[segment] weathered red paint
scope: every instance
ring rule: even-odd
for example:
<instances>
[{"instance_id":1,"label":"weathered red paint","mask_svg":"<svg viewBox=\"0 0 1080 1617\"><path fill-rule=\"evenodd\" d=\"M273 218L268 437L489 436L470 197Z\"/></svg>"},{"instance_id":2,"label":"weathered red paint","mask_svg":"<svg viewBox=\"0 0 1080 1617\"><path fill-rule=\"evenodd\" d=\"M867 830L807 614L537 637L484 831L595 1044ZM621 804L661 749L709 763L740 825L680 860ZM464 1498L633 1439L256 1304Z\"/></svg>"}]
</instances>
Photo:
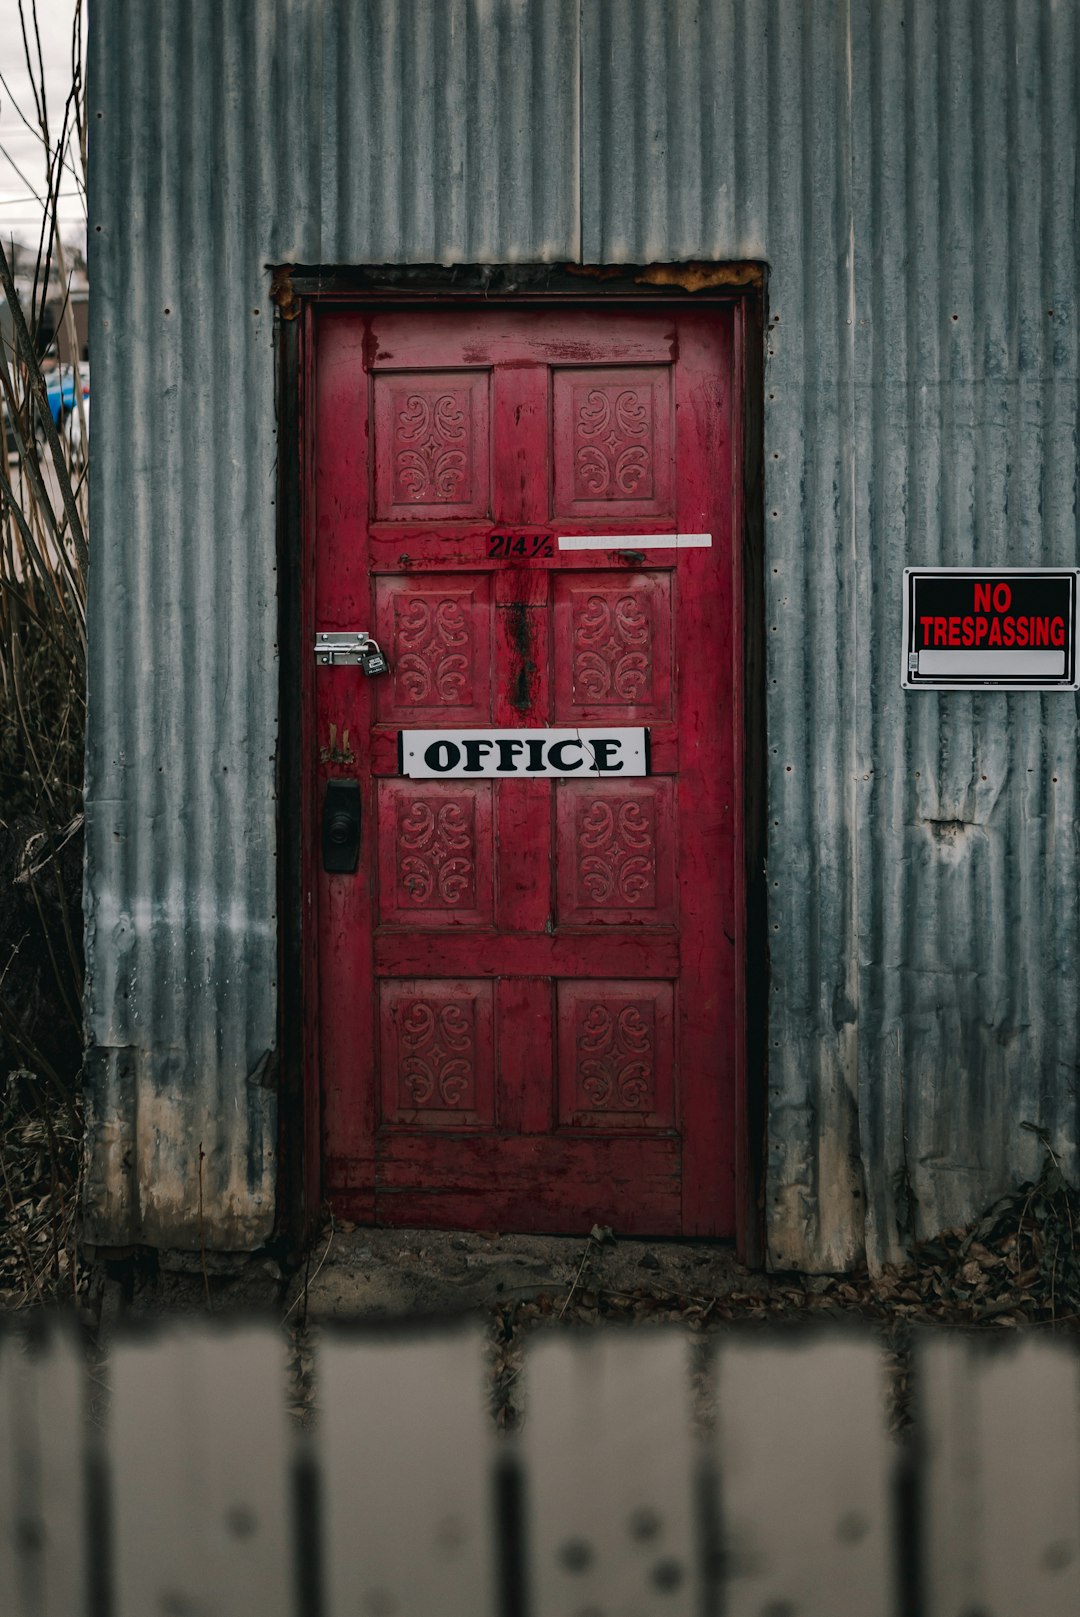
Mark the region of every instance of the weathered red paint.
<instances>
[{"instance_id":1,"label":"weathered red paint","mask_svg":"<svg viewBox=\"0 0 1080 1617\"><path fill-rule=\"evenodd\" d=\"M628 1233L725 1235L734 1232L737 1092L741 1072L742 998L738 315L735 307L494 305L319 311L314 332L314 628L373 630L390 659L391 674L368 681L357 667L320 668L315 679L311 827L328 776L358 778L365 806L361 866L355 877L313 872L318 954L318 1028L327 1193L340 1209L364 1221L572 1231L599 1220ZM397 729L598 724L650 727L653 773L637 780L405 780L398 777ZM558 551L558 534L711 533L711 549ZM552 536L551 556L490 560L492 533Z\"/></svg>"}]
</instances>

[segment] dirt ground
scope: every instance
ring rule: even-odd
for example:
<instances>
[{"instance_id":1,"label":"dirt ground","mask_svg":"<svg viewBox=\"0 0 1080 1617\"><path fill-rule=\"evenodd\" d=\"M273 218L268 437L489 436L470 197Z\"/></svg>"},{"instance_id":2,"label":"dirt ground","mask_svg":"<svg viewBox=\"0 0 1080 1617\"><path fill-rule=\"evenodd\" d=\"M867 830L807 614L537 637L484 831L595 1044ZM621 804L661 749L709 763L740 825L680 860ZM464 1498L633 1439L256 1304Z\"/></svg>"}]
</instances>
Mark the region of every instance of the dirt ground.
<instances>
[{"instance_id":1,"label":"dirt ground","mask_svg":"<svg viewBox=\"0 0 1080 1617\"><path fill-rule=\"evenodd\" d=\"M686 1331L701 1374L693 1382L699 1418L708 1421L709 1338L728 1327L857 1325L876 1334L889 1370L890 1427L898 1435L910 1429L910 1347L916 1328L945 1326L994 1336L1018 1330L1080 1334L1080 1191L1065 1179L1049 1146L1040 1177L1002 1196L970 1224L912 1245L904 1264L875 1273L814 1276L752 1272L739 1265L729 1244L699 1240L619 1240L604 1228L563 1237L362 1228L330 1218L308 1252L286 1273L269 1250L248 1257L145 1252L114 1258L67 1252L75 1199L54 1208L49 1154L34 1117L8 1132L6 1213L0 1205L0 1313L28 1319L44 1309L75 1306L87 1330L89 1352L104 1356L124 1324L188 1315L224 1319L261 1316L284 1330L290 1348L290 1408L302 1422L318 1418L317 1341L321 1333L348 1323L397 1326L474 1316L487 1338L493 1418L510 1431L523 1419L527 1396L527 1341L538 1330L678 1324Z\"/></svg>"},{"instance_id":2,"label":"dirt ground","mask_svg":"<svg viewBox=\"0 0 1080 1617\"><path fill-rule=\"evenodd\" d=\"M676 1322L700 1339L689 1360L691 1409L699 1425L711 1422L713 1399L704 1335L720 1318L773 1310L782 1292L780 1280L742 1268L729 1244L701 1241L617 1240L599 1226L586 1238L363 1228L337 1222L325 1229L300 1268L288 1277L264 1254L227 1273L211 1255L175 1254L140 1269L98 1266L93 1304L98 1315L97 1350L107 1355L112 1333L129 1321L210 1313L224 1319L259 1313L282 1322L289 1341L289 1409L304 1426L318 1419L318 1342L325 1329L348 1323L394 1322L406 1330L420 1321L447 1321L473 1315L486 1335L490 1406L497 1428L514 1431L527 1415L526 1342L536 1330Z\"/></svg>"},{"instance_id":3,"label":"dirt ground","mask_svg":"<svg viewBox=\"0 0 1080 1617\"><path fill-rule=\"evenodd\" d=\"M155 1267L143 1267L112 1281L101 1275L105 1319L154 1317L163 1314L203 1313L278 1312L283 1319L314 1323L452 1317L468 1313L487 1314L501 1305L547 1297L573 1304L600 1288L605 1295L697 1296L708 1299L736 1292L768 1294L776 1282L739 1266L729 1244L699 1241L644 1241L572 1236L540 1236L367 1228L338 1223L324 1231L299 1269L287 1278L272 1258L258 1255L239 1266L225 1266L208 1253L205 1268L199 1254L165 1254Z\"/></svg>"},{"instance_id":4,"label":"dirt ground","mask_svg":"<svg viewBox=\"0 0 1080 1617\"><path fill-rule=\"evenodd\" d=\"M371 1229L338 1231L317 1250L308 1275L302 1271L292 1280L288 1302L306 1310L308 1319L369 1318L488 1311L502 1303L531 1300L545 1294L563 1298L576 1281L578 1294L601 1286L605 1292L631 1294L635 1291L711 1296L750 1286L768 1287L765 1277L753 1276L736 1263L730 1247L711 1242L582 1241L580 1237L500 1235Z\"/></svg>"},{"instance_id":5,"label":"dirt ground","mask_svg":"<svg viewBox=\"0 0 1080 1617\"><path fill-rule=\"evenodd\" d=\"M748 1272L724 1243L687 1240L622 1240L600 1226L577 1238L360 1228L331 1220L296 1270L286 1276L268 1254L255 1255L236 1268L210 1254L173 1254L120 1265L96 1265L84 1308L101 1344L122 1320L206 1312L222 1317L257 1311L285 1326L291 1346L291 1407L301 1421L317 1418L317 1338L340 1322L411 1322L475 1315L488 1339L492 1412L498 1426L512 1430L524 1416L526 1341L537 1329L680 1324L696 1343L701 1374L694 1381L699 1420L709 1420L707 1339L721 1329L771 1324L860 1324L877 1334L889 1372L889 1424L898 1435L910 1429L910 1348L915 1328L944 1326L994 1334L1025 1328L1075 1335L1080 1328L1080 1191L1067 1182L1049 1151L1040 1178L1003 1196L965 1229L948 1230L911 1248L908 1262L875 1275L813 1276Z\"/></svg>"}]
</instances>

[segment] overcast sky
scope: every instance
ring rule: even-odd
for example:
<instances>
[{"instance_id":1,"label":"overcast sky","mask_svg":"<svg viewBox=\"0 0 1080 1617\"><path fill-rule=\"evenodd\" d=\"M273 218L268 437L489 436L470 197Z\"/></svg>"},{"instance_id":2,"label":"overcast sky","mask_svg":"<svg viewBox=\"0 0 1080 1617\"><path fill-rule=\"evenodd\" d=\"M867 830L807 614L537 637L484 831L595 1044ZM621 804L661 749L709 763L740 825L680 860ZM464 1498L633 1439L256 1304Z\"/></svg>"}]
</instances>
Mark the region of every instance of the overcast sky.
<instances>
[{"instance_id":1,"label":"overcast sky","mask_svg":"<svg viewBox=\"0 0 1080 1617\"><path fill-rule=\"evenodd\" d=\"M42 212L32 193L44 189L44 161L34 101L22 45L18 0L0 0L0 173L0 231L5 239L13 237L30 245L36 244ZM71 45L75 0L37 0L38 22L48 98L50 135L54 142L59 136L64 106L71 82ZM60 216L64 239L85 244L85 216L73 176L67 174L61 187ZM23 0L23 10L29 21L33 0ZM34 128L28 131L20 112ZM84 51L86 4L84 0Z\"/></svg>"}]
</instances>

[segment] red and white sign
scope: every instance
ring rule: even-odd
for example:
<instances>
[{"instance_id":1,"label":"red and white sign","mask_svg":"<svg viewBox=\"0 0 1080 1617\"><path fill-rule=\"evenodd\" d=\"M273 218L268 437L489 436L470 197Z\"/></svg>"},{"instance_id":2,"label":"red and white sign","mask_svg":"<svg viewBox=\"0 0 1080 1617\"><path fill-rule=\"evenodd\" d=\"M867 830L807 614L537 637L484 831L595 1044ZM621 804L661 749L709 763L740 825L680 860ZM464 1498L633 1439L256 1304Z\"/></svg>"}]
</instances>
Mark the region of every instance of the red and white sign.
<instances>
[{"instance_id":1,"label":"red and white sign","mask_svg":"<svg viewBox=\"0 0 1080 1617\"><path fill-rule=\"evenodd\" d=\"M904 569L904 595L902 685L907 689L1077 689L1077 587L1080 569L981 569L946 567Z\"/></svg>"}]
</instances>

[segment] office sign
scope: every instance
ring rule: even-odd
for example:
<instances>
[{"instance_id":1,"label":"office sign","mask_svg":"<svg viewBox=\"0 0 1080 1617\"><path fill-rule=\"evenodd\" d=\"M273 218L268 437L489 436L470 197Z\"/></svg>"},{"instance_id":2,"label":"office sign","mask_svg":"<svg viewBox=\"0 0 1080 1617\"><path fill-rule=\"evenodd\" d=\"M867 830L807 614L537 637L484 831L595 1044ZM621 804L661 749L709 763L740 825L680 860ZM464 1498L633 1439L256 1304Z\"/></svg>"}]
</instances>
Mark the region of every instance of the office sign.
<instances>
[{"instance_id":1,"label":"office sign","mask_svg":"<svg viewBox=\"0 0 1080 1617\"><path fill-rule=\"evenodd\" d=\"M586 777L597 776L643 777L649 773L648 729L614 727L610 728L567 729L413 730L399 732L399 767L401 775L413 779Z\"/></svg>"},{"instance_id":2,"label":"office sign","mask_svg":"<svg viewBox=\"0 0 1080 1617\"><path fill-rule=\"evenodd\" d=\"M902 684L905 689L1078 689L1076 646L1078 569L982 568L905 568L904 583Z\"/></svg>"}]
</instances>

